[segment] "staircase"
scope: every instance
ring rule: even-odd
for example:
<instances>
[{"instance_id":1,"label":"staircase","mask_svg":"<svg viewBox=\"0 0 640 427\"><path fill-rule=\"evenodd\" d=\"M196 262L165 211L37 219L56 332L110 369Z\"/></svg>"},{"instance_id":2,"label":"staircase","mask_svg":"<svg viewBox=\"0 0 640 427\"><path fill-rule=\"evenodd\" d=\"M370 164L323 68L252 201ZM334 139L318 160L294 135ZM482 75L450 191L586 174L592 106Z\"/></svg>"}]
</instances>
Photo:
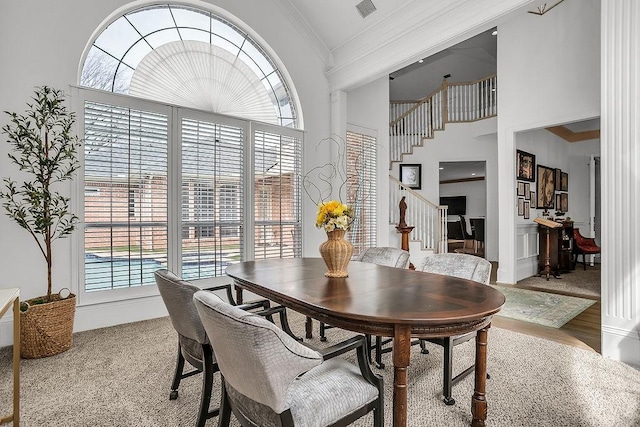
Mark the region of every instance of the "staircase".
<instances>
[{"instance_id":1,"label":"staircase","mask_svg":"<svg viewBox=\"0 0 640 427\"><path fill-rule=\"evenodd\" d=\"M450 83L445 79L440 88L429 95L417 101L391 101L390 106L390 165L390 170L394 163L401 163L405 155L412 154L415 147L422 147L424 139L434 139L435 131L444 130L446 123L462 123L486 119L497 115L497 76L493 74L482 79L469 82ZM399 220L398 204L404 195L407 206L407 216L415 227L410 236L411 240L420 242L421 248L443 253L447 251L447 209L431 202L415 191L402 185L400 181L390 175L390 224L397 224Z\"/></svg>"}]
</instances>

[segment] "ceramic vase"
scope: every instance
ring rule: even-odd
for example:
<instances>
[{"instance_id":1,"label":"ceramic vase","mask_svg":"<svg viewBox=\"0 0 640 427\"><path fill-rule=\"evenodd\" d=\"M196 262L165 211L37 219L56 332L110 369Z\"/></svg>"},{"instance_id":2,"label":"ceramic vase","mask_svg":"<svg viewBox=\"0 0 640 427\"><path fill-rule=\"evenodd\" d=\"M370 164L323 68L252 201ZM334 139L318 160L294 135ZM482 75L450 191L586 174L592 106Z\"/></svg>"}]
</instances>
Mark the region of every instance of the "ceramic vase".
<instances>
[{"instance_id":1,"label":"ceramic vase","mask_svg":"<svg viewBox=\"0 0 640 427\"><path fill-rule=\"evenodd\" d=\"M353 252L353 247L350 242L344 239L345 230L337 229L327 233L328 240L321 244L319 249L320 253L328 268L328 271L324 274L326 277L339 278L348 277L347 267Z\"/></svg>"}]
</instances>

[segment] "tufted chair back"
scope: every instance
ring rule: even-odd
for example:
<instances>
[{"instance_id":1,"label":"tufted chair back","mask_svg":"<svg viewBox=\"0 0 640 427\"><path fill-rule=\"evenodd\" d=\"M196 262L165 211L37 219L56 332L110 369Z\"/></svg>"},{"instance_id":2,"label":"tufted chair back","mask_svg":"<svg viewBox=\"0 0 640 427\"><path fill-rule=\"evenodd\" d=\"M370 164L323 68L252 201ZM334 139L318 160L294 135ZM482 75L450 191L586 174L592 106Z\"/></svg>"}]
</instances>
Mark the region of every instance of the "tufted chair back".
<instances>
[{"instance_id":1,"label":"tufted chair back","mask_svg":"<svg viewBox=\"0 0 640 427\"><path fill-rule=\"evenodd\" d=\"M268 406L278 414L288 409L287 398L287 390L290 383L303 373L321 364L323 359L321 354L301 344L263 317L240 309L225 302L215 295L207 292L197 292L194 297L196 307L211 339L218 363L226 383L236 391L256 402Z\"/></svg>"},{"instance_id":2,"label":"tufted chair back","mask_svg":"<svg viewBox=\"0 0 640 427\"><path fill-rule=\"evenodd\" d=\"M415 270L445 275L471 280L485 284L489 284L491 272L491 263L483 258L467 254L453 253L443 253L427 256L420 267Z\"/></svg>"},{"instance_id":3,"label":"tufted chair back","mask_svg":"<svg viewBox=\"0 0 640 427\"><path fill-rule=\"evenodd\" d=\"M207 335L198 315L198 313L193 302L193 296L200 288L182 279L166 269L160 269L155 272L155 277L157 285L170 317L173 327L178 333L182 342L185 337L200 344L207 344L208 340Z\"/></svg>"},{"instance_id":4,"label":"tufted chair back","mask_svg":"<svg viewBox=\"0 0 640 427\"><path fill-rule=\"evenodd\" d=\"M400 268L408 268L409 264L409 252L398 248L390 247L374 247L370 248L367 248L358 255L355 260L358 261L393 267Z\"/></svg>"},{"instance_id":5,"label":"tufted chair back","mask_svg":"<svg viewBox=\"0 0 640 427\"><path fill-rule=\"evenodd\" d=\"M216 354L223 380L222 399L218 426L229 426L232 412L243 426L280 427L346 427L370 411L374 411L373 422L374 427L382 427L384 418L383 389L383 380L372 372L367 362L364 336L355 337L324 350L316 351L300 343L263 317L242 310L223 301L214 294L202 291L194 294L194 302ZM338 356L353 349L357 350L357 366Z\"/></svg>"}]
</instances>

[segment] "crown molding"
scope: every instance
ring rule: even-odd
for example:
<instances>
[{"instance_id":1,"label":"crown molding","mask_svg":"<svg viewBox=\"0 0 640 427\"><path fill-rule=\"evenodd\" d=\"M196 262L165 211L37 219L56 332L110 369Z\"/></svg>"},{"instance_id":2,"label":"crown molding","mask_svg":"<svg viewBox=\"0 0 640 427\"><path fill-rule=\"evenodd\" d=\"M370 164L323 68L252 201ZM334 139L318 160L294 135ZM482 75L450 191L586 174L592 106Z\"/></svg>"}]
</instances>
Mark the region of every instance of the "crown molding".
<instances>
[{"instance_id":1,"label":"crown molding","mask_svg":"<svg viewBox=\"0 0 640 427\"><path fill-rule=\"evenodd\" d=\"M437 0L412 0L378 25L367 28L332 51L334 64L327 72L331 90L348 90L382 77L419 59L436 53L475 34L495 26L501 18L533 2L529 0L458 0L450 2L444 2Z\"/></svg>"},{"instance_id":2,"label":"crown molding","mask_svg":"<svg viewBox=\"0 0 640 427\"><path fill-rule=\"evenodd\" d=\"M332 64L332 53L326 45L290 0L273 0L273 1L297 30L310 44L315 52L325 64Z\"/></svg>"}]
</instances>

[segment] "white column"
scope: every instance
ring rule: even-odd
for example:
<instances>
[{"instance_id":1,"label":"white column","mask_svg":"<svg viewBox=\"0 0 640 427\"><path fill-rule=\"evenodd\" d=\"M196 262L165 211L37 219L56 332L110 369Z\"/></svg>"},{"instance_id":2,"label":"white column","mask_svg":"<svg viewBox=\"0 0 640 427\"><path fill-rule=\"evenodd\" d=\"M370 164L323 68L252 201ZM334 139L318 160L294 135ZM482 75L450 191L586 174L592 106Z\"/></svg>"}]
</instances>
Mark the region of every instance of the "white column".
<instances>
[{"instance_id":1,"label":"white column","mask_svg":"<svg viewBox=\"0 0 640 427\"><path fill-rule=\"evenodd\" d=\"M637 25L640 20L640 3L636 0L601 0L601 137L602 187L602 355L640 367L640 193L640 140L640 32Z\"/></svg>"}]
</instances>

